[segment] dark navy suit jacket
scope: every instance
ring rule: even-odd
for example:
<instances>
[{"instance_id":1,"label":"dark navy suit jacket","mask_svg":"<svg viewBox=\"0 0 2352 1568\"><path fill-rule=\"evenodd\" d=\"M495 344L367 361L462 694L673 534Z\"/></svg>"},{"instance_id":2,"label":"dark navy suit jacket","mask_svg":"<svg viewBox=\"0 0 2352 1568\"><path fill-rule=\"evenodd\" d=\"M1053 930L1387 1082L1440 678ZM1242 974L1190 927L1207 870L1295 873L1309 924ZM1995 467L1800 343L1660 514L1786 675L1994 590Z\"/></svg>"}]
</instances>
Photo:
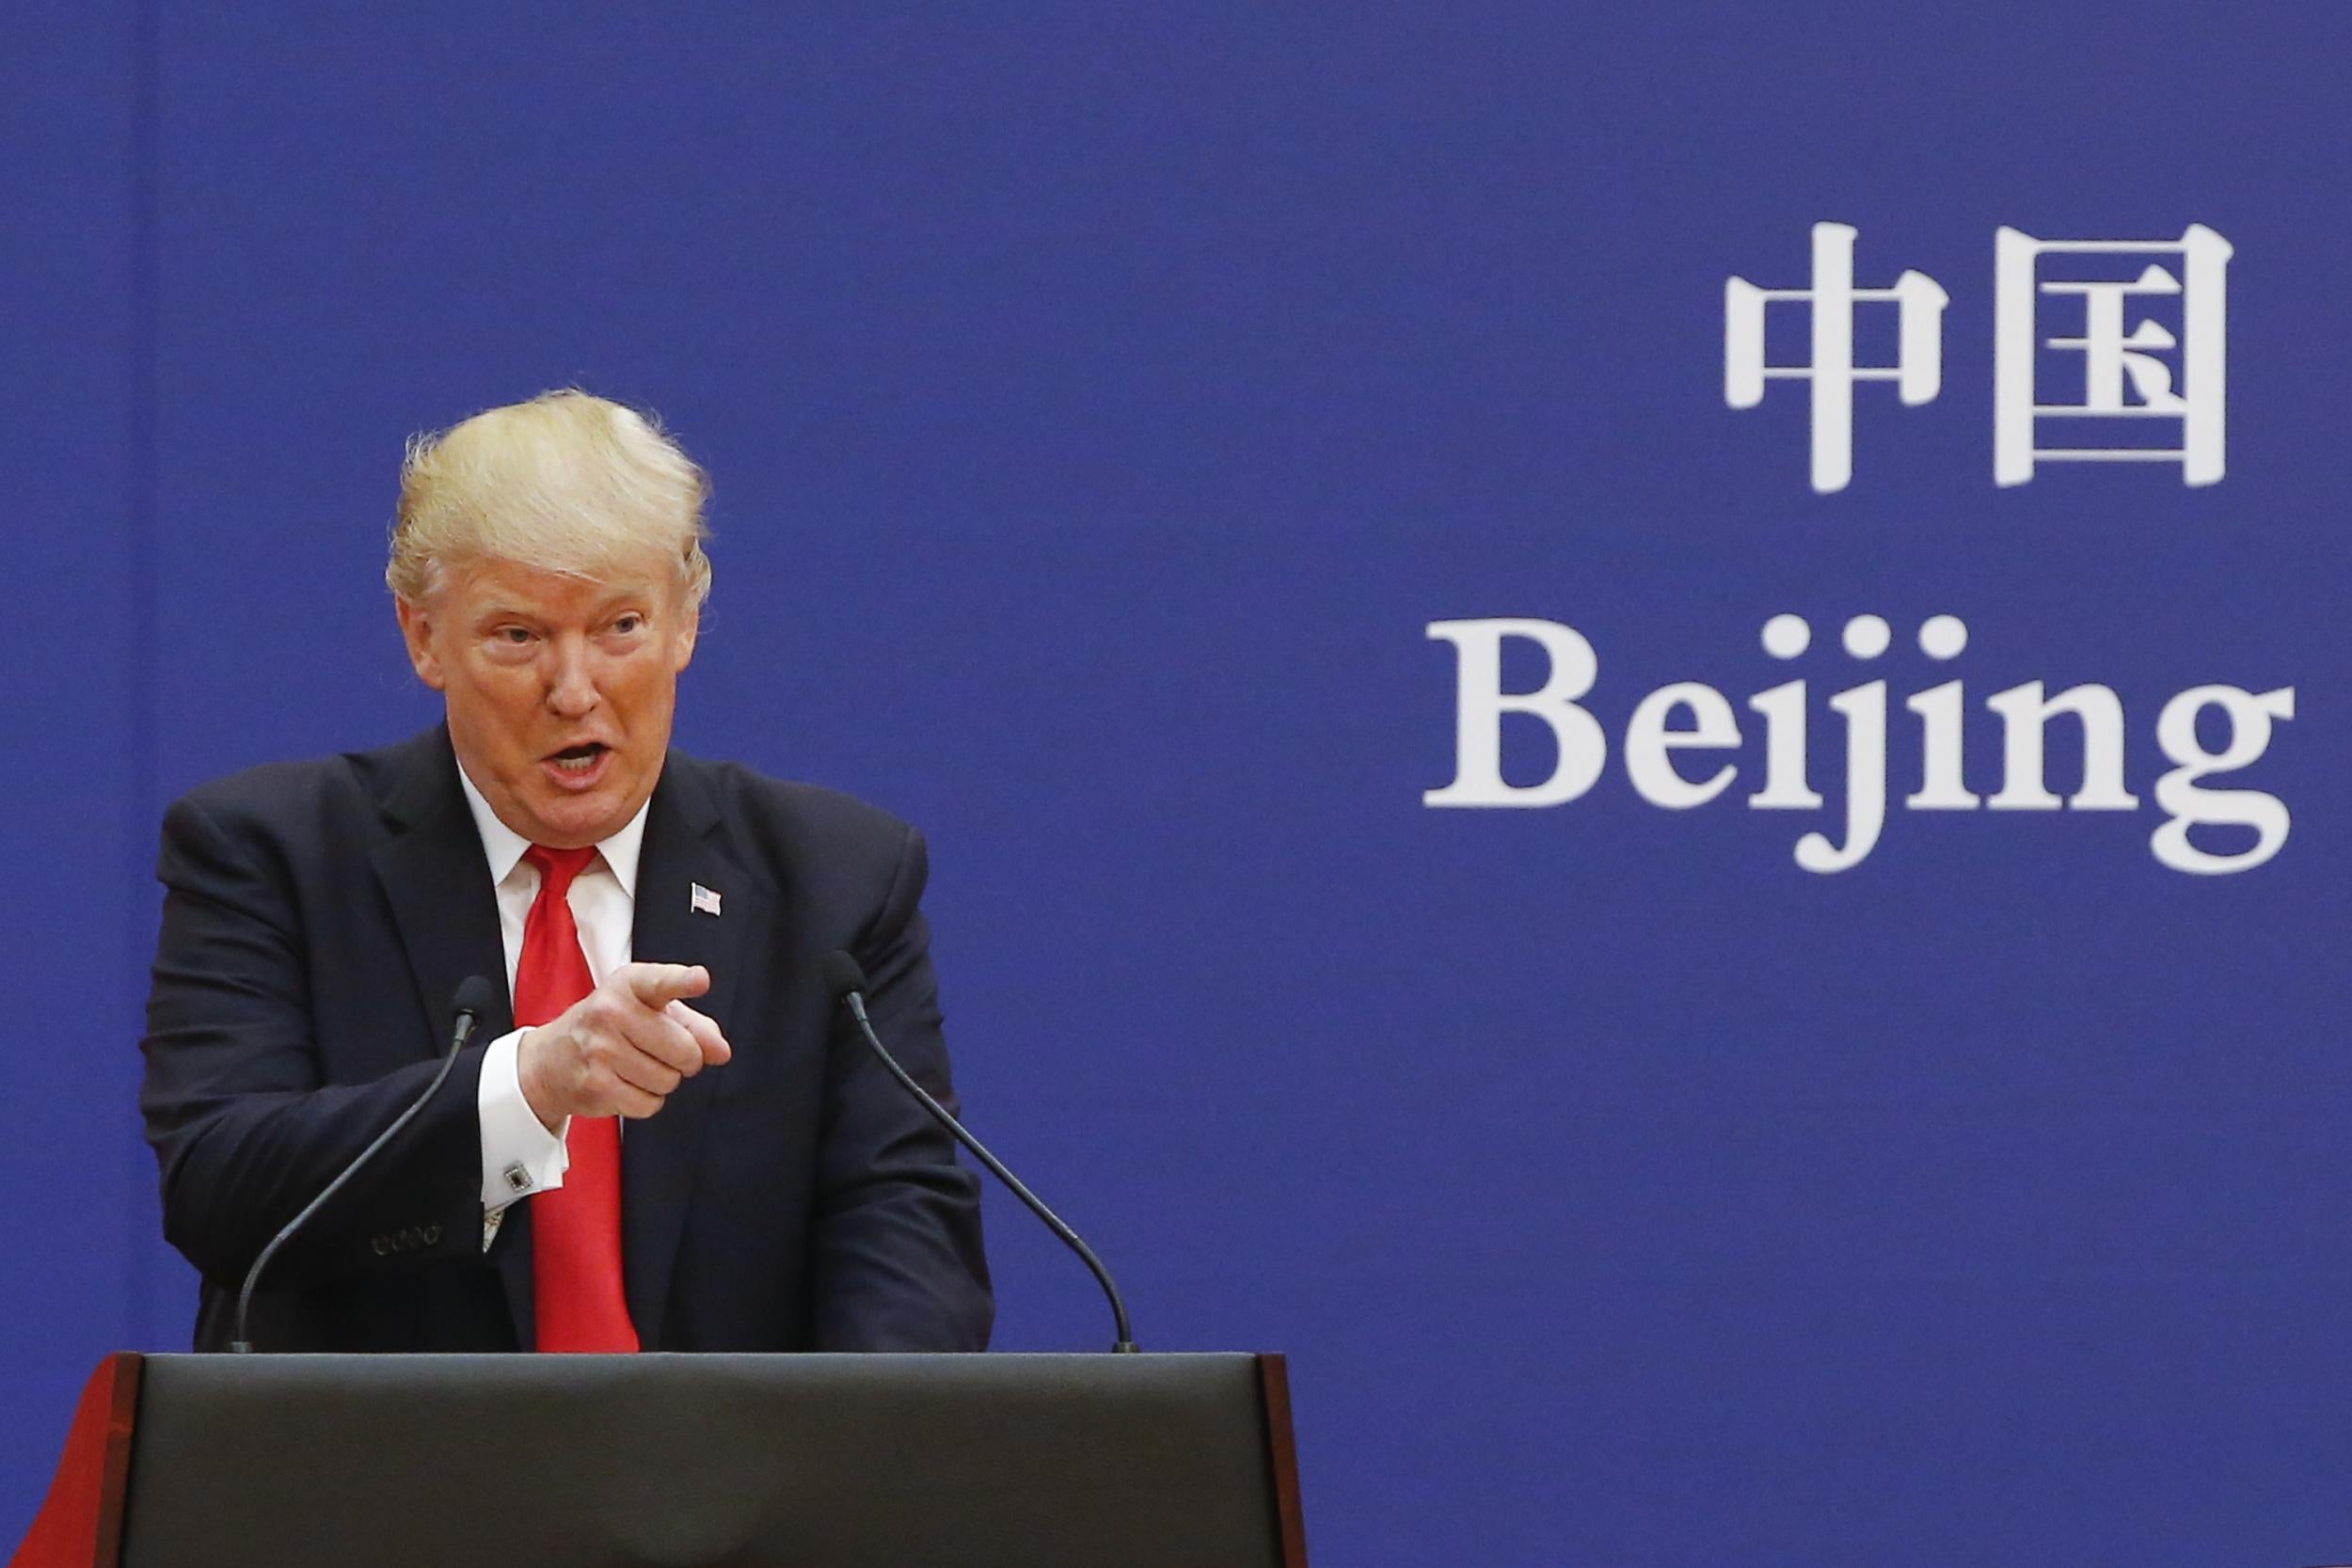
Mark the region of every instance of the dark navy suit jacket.
<instances>
[{"instance_id":1,"label":"dark navy suit jacket","mask_svg":"<svg viewBox=\"0 0 2352 1568\"><path fill-rule=\"evenodd\" d=\"M634 958L708 966L713 990L694 1004L720 1022L734 1059L685 1082L656 1117L626 1124L623 1153L625 1295L646 1350L939 1350L985 1348L993 1318L975 1176L955 1164L953 1144L870 1056L823 989L818 960L842 947L864 966L876 1029L919 1082L954 1106L921 896L928 861L915 830L846 796L671 752L651 800L635 895ZM167 891L149 1009L142 1110L161 1168L165 1233L203 1275L196 1348L225 1349L238 1281L267 1241L430 1082L460 980L505 975L496 896L444 729L385 750L259 768L197 789L166 813L159 874ZM419 1118L276 1259L254 1303L249 1338L263 1351L472 1351L529 1348L533 1338L529 1199L511 1209L485 1256L476 1092L485 1045L513 1027L502 999ZM690 907L695 883L721 895L718 917Z\"/></svg>"}]
</instances>

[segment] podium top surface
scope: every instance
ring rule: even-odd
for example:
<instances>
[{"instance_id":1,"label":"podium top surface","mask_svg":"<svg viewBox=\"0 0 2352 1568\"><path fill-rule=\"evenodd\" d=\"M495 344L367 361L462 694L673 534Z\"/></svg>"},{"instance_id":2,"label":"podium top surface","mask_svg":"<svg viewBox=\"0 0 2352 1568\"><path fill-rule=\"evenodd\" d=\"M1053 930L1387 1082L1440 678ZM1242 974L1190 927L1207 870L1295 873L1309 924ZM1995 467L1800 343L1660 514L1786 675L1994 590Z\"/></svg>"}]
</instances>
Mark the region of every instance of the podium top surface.
<instances>
[{"instance_id":1,"label":"podium top surface","mask_svg":"<svg viewBox=\"0 0 2352 1568\"><path fill-rule=\"evenodd\" d=\"M1128 1568L1227 1568L1283 1562L1274 1432L1287 1463L1288 1415L1261 1358L1245 1354L1023 1354L268 1355L147 1357L130 1475L121 1562L128 1568L168 1568L201 1562L337 1561L340 1568L463 1560L570 1563L1022 1564L1025 1568L1117 1562Z\"/></svg>"}]
</instances>

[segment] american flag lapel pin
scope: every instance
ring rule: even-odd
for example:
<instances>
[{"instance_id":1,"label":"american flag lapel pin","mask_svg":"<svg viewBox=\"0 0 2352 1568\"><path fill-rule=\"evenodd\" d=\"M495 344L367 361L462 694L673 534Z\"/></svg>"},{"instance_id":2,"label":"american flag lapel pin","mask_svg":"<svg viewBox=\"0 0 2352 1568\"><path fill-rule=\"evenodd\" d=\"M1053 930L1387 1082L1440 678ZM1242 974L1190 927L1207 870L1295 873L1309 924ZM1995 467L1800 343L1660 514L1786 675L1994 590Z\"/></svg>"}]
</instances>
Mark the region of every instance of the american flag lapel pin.
<instances>
[{"instance_id":1,"label":"american flag lapel pin","mask_svg":"<svg viewBox=\"0 0 2352 1568\"><path fill-rule=\"evenodd\" d=\"M720 917L722 900L719 893L695 882L691 885L690 906L691 911L707 914L713 917Z\"/></svg>"}]
</instances>

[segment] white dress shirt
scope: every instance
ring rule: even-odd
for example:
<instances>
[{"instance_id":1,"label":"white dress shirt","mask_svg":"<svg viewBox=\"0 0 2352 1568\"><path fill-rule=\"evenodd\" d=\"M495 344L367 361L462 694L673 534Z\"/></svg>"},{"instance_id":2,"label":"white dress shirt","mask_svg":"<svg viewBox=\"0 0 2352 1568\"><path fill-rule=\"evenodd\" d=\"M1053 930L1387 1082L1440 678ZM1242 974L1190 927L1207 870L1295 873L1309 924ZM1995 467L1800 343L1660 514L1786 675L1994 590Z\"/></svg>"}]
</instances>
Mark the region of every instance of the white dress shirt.
<instances>
[{"instance_id":1,"label":"white dress shirt","mask_svg":"<svg viewBox=\"0 0 2352 1568\"><path fill-rule=\"evenodd\" d=\"M506 1207L532 1193L561 1187L569 1160L562 1132L550 1133L530 1107L519 1085L517 1045L527 1029L518 1028L492 1042L485 1055L477 1097L482 1163L482 1199L485 1214L484 1246L487 1250ZM597 845L598 854L573 880L566 895L592 979L596 983L631 958L635 881L649 800L616 833ZM476 825L497 895L509 996L513 995L528 915L540 889L540 871L523 858L532 844L500 820L460 763L461 786Z\"/></svg>"}]
</instances>

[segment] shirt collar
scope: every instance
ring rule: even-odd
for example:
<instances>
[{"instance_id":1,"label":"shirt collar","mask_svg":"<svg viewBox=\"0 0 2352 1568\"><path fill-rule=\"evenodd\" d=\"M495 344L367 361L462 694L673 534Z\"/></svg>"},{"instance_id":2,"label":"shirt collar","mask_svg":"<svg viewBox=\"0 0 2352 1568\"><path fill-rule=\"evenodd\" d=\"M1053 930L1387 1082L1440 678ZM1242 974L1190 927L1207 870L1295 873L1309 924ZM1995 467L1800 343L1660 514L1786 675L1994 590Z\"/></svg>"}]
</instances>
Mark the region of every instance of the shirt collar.
<instances>
[{"instance_id":1,"label":"shirt collar","mask_svg":"<svg viewBox=\"0 0 2352 1568\"><path fill-rule=\"evenodd\" d=\"M532 845L499 818L459 761L460 783L483 845L494 885L503 884ZM644 833L650 804L650 797L619 831L596 846L604 862L623 890L632 900Z\"/></svg>"}]
</instances>

